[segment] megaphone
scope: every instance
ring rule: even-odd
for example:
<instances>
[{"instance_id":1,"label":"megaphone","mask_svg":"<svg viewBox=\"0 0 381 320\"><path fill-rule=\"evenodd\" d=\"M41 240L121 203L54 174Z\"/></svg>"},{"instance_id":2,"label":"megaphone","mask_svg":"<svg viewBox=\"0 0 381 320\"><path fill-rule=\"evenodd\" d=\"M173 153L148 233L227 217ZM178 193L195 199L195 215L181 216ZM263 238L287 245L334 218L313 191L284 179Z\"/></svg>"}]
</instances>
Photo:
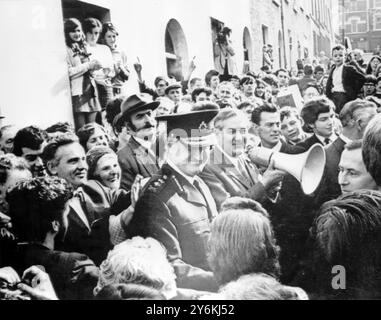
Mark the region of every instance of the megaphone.
<instances>
[{"instance_id":1,"label":"megaphone","mask_svg":"<svg viewBox=\"0 0 381 320\"><path fill-rule=\"evenodd\" d=\"M249 150L249 158L257 165L267 167L273 158L274 162L274 167L279 170L284 171L292 175L300 182L303 191L307 196L313 193L319 185L323 176L326 160L325 150L321 144L315 144L306 152L302 154L294 155L276 152L270 149L259 147L255 147Z\"/></svg>"}]
</instances>

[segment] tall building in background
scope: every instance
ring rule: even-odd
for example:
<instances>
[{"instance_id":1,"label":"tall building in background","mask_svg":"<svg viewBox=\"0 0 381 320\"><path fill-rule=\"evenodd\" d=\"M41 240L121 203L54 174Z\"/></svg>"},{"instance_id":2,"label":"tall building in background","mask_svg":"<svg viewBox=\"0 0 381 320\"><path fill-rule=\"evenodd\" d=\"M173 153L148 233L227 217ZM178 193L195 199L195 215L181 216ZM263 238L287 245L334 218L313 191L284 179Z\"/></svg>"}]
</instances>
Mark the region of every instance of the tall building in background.
<instances>
[{"instance_id":1,"label":"tall building in background","mask_svg":"<svg viewBox=\"0 0 381 320\"><path fill-rule=\"evenodd\" d=\"M381 0L339 0L340 26L340 34L344 37L348 37L351 42L352 48L359 48L367 52L371 52L379 54L381 50Z\"/></svg>"}]
</instances>

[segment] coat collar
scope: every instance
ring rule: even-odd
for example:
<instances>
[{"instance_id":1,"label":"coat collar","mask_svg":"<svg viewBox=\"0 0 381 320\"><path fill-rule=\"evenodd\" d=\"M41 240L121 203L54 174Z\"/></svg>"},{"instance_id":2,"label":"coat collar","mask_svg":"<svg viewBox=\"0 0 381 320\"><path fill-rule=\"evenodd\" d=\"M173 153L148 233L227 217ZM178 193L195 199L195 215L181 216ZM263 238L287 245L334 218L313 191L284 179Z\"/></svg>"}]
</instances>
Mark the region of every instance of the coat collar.
<instances>
[{"instance_id":1,"label":"coat collar","mask_svg":"<svg viewBox=\"0 0 381 320\"><path fill-rule=\"evenodd\" d=\"M179 195L189 202L193 203L207 207L207 205L206 201L203 196L197 188L193 185L181 174L176 170L172 168L170 164L167 163L163 165L162 172L163 170L165 175L172 174L181 189L181 192L179 192Z\"/></svg>"}]
</instances>

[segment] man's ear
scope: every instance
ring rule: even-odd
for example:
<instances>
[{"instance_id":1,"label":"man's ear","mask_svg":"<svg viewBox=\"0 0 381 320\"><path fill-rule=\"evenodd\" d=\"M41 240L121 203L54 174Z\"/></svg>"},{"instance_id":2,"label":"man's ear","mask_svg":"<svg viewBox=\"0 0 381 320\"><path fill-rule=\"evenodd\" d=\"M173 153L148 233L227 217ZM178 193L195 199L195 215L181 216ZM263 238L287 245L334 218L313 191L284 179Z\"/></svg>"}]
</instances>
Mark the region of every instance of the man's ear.
<instances>
[{"instance_id":1,"label":"man's ear","mask_svg":"<svg viewBox=\"0 0 381 320\"><path fill-rule=\"evenodd\" d=\"M252 127L254 131L254 133L258 136L259 136L260 130L260 126L254 123L253 123Z\"/></svg>"},{"instance_id":2,"label":"man's ear","mask_svg":"<svg viewBox=\"0 0 381 320\"><path fill-rule=\"evenodd\" d=\"M58 233L60 229L60 223L56 220L51 222L51 227L54 233Z\"/></svg>"},{"instance_id":3,"label":"man's ear","mask_svg":"<svg viewBox=\"0 0 381 320\"><path fill-rule=\"evenodd\" d=\"M56 161L48 161L46 165L49 173L52 175L56 175L57 173L57 166L55 162Z\"/></svg>"}]
</instances>

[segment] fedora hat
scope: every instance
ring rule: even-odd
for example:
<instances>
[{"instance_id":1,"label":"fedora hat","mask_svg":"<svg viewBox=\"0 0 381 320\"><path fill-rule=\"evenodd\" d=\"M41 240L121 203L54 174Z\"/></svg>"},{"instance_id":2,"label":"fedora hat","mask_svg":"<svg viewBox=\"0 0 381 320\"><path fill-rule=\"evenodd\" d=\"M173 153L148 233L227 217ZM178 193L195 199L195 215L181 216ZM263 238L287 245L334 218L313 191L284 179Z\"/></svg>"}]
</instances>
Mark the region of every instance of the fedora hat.
<instances>
[{"instance_id":1,"label":"fedora hat","mask_svg":"<svg viewBox=\"0 0 381 320\"><path fill-rule=\"evenodd\" d=\"M114 125L122 125L122 122L125 121L126 117L130 115L139 111L148 110L156 110L160 104L160 101L154 101L151 95L143 93L138 94L134 94L130 96L123 101L121 105L121 112L116 117L114 121Z\"/></svg>"}]
</instances>

